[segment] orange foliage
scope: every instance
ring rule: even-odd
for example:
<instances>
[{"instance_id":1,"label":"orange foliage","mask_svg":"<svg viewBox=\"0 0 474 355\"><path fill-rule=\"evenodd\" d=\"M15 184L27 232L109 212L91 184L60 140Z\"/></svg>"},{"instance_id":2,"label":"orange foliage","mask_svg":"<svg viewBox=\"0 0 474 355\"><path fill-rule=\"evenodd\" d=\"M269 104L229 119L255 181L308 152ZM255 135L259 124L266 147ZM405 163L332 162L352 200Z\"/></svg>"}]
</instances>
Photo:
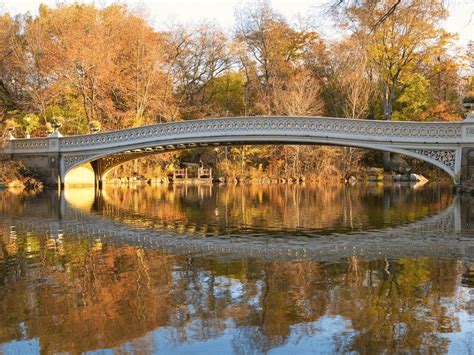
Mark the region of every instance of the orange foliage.
<instances>
[{"instance_id":1,"label":"orange foliage","mask_svg":"<svg viewBox=\"0 0 474 355\"><path fill-rule=\"evenodd\" d=\"M429 121L457 121L462 120L462 118L457 111L456 107L447 103L448 102L442 102L442 103L429 107L426 111L422 113L422 119Z\"/></svg>"}]
</instances>

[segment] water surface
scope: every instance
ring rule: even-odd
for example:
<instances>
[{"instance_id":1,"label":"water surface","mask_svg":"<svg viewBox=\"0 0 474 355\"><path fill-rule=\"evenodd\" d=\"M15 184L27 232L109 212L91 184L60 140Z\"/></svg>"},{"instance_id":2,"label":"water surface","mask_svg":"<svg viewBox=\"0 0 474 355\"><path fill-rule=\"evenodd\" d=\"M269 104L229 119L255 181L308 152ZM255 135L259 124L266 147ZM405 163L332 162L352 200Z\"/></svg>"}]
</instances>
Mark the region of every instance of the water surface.
<instances>
[{"instance_id":1,"label":"water surface","mask_svg":"<svg viewBox=\"0 0 474 355\"><path fill-rule=\"evenodd\" d=\"M43 352L135 352L220 354L227 353L326 353L435 352L468 353L474 351L474 210L470 199L451 196L449 187L371 186L195 186L174 186L106 188L99 192L89 189L71 189L59 194L55 191L46 191L34 197L0 191L0 353Z\"/></svg>"}]
</instances>

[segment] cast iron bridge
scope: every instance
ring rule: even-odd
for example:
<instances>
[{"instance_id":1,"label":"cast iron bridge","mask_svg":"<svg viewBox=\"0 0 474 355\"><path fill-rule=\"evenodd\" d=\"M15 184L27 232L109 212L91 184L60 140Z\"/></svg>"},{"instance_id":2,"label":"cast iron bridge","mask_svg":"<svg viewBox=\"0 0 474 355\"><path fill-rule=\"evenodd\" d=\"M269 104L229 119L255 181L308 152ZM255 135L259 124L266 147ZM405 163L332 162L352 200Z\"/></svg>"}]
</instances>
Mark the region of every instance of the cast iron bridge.
<instances>
[{"instance_id":1,"label":"cast iron bridge","mask_svg":"<svg viewBox=\"0 0 474 355\"><path fill-rule=\"evenodd\" d=\"M63 137L58 134L43 138L21 139L12 139L5 148L0 150L0 159L20 160L27 166L42 169L48 178L47 184L63 184L70 169L86 163L91 163L95 174L96 182L102 181L110 170L130 160L161 152L197 147L251 144L308 144L344 146L380 150L404 155L425 161L438 167L451 176L455 183L469 183L474 175L474 115L470 114L466 120L459 122L412 122L361 120L340 118L312 117L273 117L267 116L206 119L172 122L121 130L85 135Z\"/></svg>"}]
</instances>

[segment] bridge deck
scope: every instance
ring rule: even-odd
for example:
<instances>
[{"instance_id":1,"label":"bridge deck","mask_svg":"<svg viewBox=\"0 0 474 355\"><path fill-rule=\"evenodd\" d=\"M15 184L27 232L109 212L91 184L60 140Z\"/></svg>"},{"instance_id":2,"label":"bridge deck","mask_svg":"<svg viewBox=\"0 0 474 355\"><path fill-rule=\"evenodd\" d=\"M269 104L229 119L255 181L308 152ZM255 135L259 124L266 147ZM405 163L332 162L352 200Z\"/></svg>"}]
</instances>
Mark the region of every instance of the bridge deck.
<instances>
[{"instance_id":1,"label":"bridge deck","mask_svg":"<svg viewBox=\"0 0 474 355\"><path fill-rule=\"evenodd\" d=\"M84 163L98 161L96 174L99 179L111 168L138 157L170 150L190 148L198 146L213 146L227 144L314 144L348 146L386 151L407 155L430 163L444 170L456 180L460 175L463 167L469 166L469 162L463 156L463 148L474 148L474 120L458 122L406 122L365 120L319 117L264 117L217 118L174 122L80 136L36 138L11 140L7 147L0 151L4 158L20 159L29 164L36 164L45 169L55 168L63 182L69 170ZM40 163L34 162L31 157L49 157Z\"/></svg>"}]
</instances>

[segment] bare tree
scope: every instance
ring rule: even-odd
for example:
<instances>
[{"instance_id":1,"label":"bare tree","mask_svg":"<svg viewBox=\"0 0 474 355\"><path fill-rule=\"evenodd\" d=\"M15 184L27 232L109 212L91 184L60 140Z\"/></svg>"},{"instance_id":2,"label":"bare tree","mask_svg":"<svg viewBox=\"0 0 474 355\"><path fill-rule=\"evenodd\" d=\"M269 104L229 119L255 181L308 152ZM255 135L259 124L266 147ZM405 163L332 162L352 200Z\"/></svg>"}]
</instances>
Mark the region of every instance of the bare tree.
<instances>
[{"instance_id":1,"label":"bare tree","mask_svg":"<svg viewBox=\"0 0 474 355\"><path fill-rule=\"evenodd\" d=\"M287 81L279 82L274 85L274 89L272 95L274 113L279 114L293 116L305 116L320 115L324 110L324 105L320 95L320 86L318 80L315 79L308 70L302 70Z\"/></svg>"},{"instance_id":2,"label":"bare tree","mask_svg":"<svg viewBox=\"0 0 474 355\"><path fill-rule=\"evenodd\" d=\"M209 102L213 93L207 90L209 84L217 77L232 68L234 62L229 50L226 36L223 33L217 26L210 24L201 24L189 30L183 26L179 26L173 29L169 34L169 41L170 51L169 66L170 74L174 81L173 86L175 91L176 101L182 112L182 115L186 118L191 118L196 115L199 116L205 115L204 111L206 106Z\"/></svg>"}]
</instances>

